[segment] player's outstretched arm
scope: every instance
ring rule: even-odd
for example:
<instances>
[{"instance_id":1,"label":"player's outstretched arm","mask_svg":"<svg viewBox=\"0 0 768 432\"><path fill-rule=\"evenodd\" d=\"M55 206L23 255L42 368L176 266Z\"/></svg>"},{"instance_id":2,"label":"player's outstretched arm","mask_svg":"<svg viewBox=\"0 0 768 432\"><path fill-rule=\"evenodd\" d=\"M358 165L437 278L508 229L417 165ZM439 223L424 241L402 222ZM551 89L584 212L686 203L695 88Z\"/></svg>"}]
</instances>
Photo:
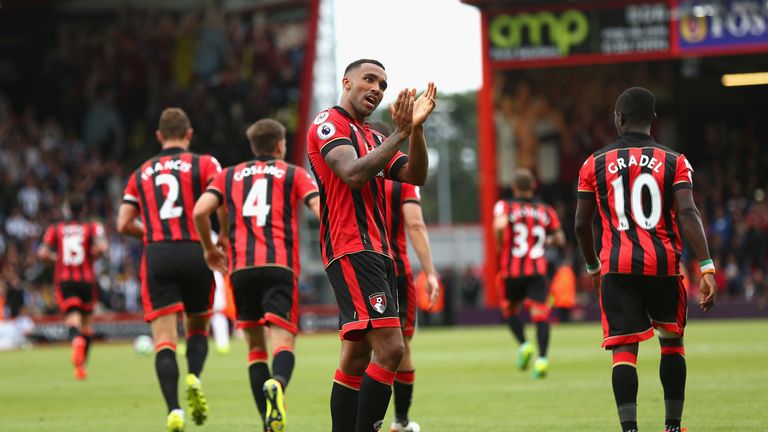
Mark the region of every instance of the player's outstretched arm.
<instances>
[{"instance_id":1,"label":"player's outstretched arm","mask_svg":"<svg viewBox=\"0 0 768 432\"><path fill-rule=\"evenodd\" d=\"M692 190L688 188L682 188L674 192L676 206L679 224L681 228L683 236L697 258L701 262L711 261L706 238L700 214L695 204L693 197ZM706 311L714 305L716 290L716 284L713 272L702 273L699 290L699 305L701 309Z\"/></svg>"},{"instance_id":2,"label":"player's outstretched arm","mask_svg":"<svg viewBox=\"0 0 768 432\"><path fill-rule=\"evenodd\" d=\"M410 136L413 118L414 93L408 89L404 89L399 93L397 101L392 106L395 131L378 147L359 159L355 150L349 146L338 146L329 151L325 157L326 163L337 176L352 189L360 189L384 169L399 150L404 141Z\"/></svg>"},{"instance_id":3,"label":"player's outstretched arm","mask_svg":"<svg viewBox=\"0 0 768 432\"><path fill-rule=\"evenodd\" d=\"M93 257L97 259L104 255L108 251L109 245L103 226L101 224L97 224L95 239L91 249L91 253Z\"/></svg>"},{"instance_id":4,"label":"player's outstretched arm","mask_svg":"<svg viewBox=\"0 0 768 432\"><path fill-rule=\"evenodd\" d=\"M205 261L210 269L225 274L227 273L227 258L223 251L219 249L213 241L211 234L210 215L218 209L220 205L219 198L213 193L207 191L203 193L195 204L193 212L193 218L200 242L203 248Z\"/></svg>"},{"instance_id":5,"label":"player's outstretched arm","mask_svg":"<svg viewBox=\"0 0 768 432\"><path fill-rule=\"evenodd\" d=\"M220 207L216 210L217 218L219 225L219 230L217 238L217 246L223 249L228 245L230 236L230 228L225 206L218 206Z\"/></svg>"},{"instance_id":6,"label":"player's outstretched arm","mask_svg":"<svg viewBox=\"0 0 768 432\"><path fill-rule=\"evenodd\" d=\"M557 229L546 237L546 246L552 245L561 248L565 246L566 240L565 234L562 229Z\"/></svg>"},{"instance_id":7,"label":"player's outstretched arm","mask_svg":"<svg viewBox=\"0 0 768 432\"><path fill-rule=\"evenodd\" d=\"M37 256L39 260L44 261L55 261L56 255L47 245L41 244L37 251Z\"/></svg>"},{"instance_id":8,"label":"player's outstretched arm","mask_svg":"<svg viewBox=\"0 0 768 432\"><path fill-rule=\"evenodd\" d=\"M415 203L405 203L402 207L406 231L410 239L418 258L422 268L427 278L427 293L430 298L430 308L434 305L439 295L439 286L437 273L433 263L427 228L424 222L421 206Z\"/></svg>"},{"instance_id":9,"label":"player's outstretched arm","mask_svg":"<svg viewBox=\"0 0 768 432\"><path fill-rule=\"evenodd\" d=\"M139 209L133 204L124 203L120 205L117 222L117 229L120 234L126 235L138 238L142 238L144 234L144 230L141 224L136 220L139 216Z\"/></svg>"},{"instance_id":10,"label":"player's outstretched arm","mask_svg":"<svg viewBox=\"0 0 768 432\"><path fill-rule=\"evenodd\" d=\"M593 279L593 284L598 291L600 287L600 273L599 269L600 261L595 251L594 242L594 237L592 223L596 208L595 200L589 199L578 199L575 215L575 231L581 253L588 268L597 269L597 272L592 273Z\"/></svg>"},{"instance_id":11,"label":"player's outstretched arm","mask_svg":"<svg viewBox=\"0 0 768 432\"><path fill-rule=\"evenodd\" d=\"M320 218L320 201L319 196L314 196L316 197L311 198L306 204L319 221Z\"/></svg>"},{"instance_id":12,"label":"player's outstretched arm","mask_svg":"<svg viewBox=\"0 0 768 432\"><path fill-rule=\"evenodd\" d=\"M508 221L506 214L499 214L494 217L493 224L494 237L497 254L501 249L503 232L507 225Z\"/></svg>"},{"instance_id":13,"label":"player's outstretched arm","mask_svg":"<svg viewBox=\"0 0 768 432\"><path fill-rule=\"evenodd\" d=\"M428 157L426 140L423 125L436 106L436 100L437 90L433 82L429 82L426 91L414 101L412 130L410 136L409 149L408 154L409 158L409 162L404 165L398 173L398 179L403 182L419 185L423 185L426 180L428 165Z\"/></svg>"}]
</instances>

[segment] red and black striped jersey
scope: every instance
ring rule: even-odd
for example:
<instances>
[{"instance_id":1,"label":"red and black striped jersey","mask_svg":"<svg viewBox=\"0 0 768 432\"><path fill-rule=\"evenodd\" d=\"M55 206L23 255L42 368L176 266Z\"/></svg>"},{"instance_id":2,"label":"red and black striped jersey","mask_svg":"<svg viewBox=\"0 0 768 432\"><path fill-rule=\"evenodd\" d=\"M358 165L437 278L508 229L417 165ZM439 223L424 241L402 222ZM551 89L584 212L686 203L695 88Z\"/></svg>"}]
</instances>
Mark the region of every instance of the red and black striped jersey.
<instances>
[{"instance_id":1,"label":"red and black striped jersey","mask_svg":"<svg viewBox=\"0 0 768 432\"><path fill-rule=\"evenodd\" d=\"M600 256L603 274L608 273L665 276L680 274L680 259L682 244L676 220L674 192L681 188L692 188L692 168L686 157L658 144L647 134L629 133L622 136L614 143L598 151L587 159L580 170L578 188L579 199L595 200L602 223L602 245Z\"/></svg>"},{"instance_id":2,"label":"red and black striped jersey","mask_svg":"<svg viewBox=\"0 0 768 432\"><path fill-rule=\"evenodd\" d=\"M534 200L517 198L509 200L501 200L496 203L494 210L494 217L504 216L508 222L502 233L502 243L500 255L500 274L502 278L515 278L547 274L547 267L545 243L548 235L562 228L557 213L551 206Z\"/></svg>"},{"instance_id":3,"label":"red and black striped jersey","mask_svg":"<svg viewBox=\"0 0 768 432\"><path fill-rule=\"evenodd\" d=\"M386 216L388 231L390 236L392 255L395 262L395 271L398 276L411 274L411 268L407 252L407 246L405 230L405 223L402 208L404 204L409 203L420 204L420 198L419 187L406 183L390 180L386 180L385 185Z\"/></svg>"},{"instance_id":4,"label":"red and black striped jersey","mask_svg":"<svg viewBox=\"0 0 768 432\"><path fill-rule=\"evenodd\" d=\"M211 155L199 155L180 148L168 148L145 162L133 172L128 181L124 193L123 202L137 206L139 210L144 229L144 243L182 241L199 241L193 220L193 210L195 203L212 179L221 169L219 162Z\"/></svg>"},{"instance_id":5,"label":"red and black striped jersey","mask_svg":"<svg viewBox=\"0 0 768 432\"><path fill-rule=\"evenodd\" d=\"M334 173L325 161L325 156L334 148L341 145L350 145L361 158L382 144L386 138L370 128L369 124L360 125L343 108L336 106L317 115L309 128L307 136L309 161L319 187L321 216L320 228L321 256L326 266L336 259L347 254L365 251L372 251L390 256L390 247L385 220L384 185L384 178L396 179L398 171L408 162L408 156L401 152L397 152L380 173L360 189L356 190L351 188Z\"/></svg>"},{"instance_id":6,"label":"red and black striped jersey","mask_svg":"<svg viewBox=\"0 0 768 432\"><path fill-rule=\"evenodd\" d=\"M103 225L98 222L82 222L73 220L66 222L60 222L49 226L44 235L43 242L49 249L57 254L56 258L54 278L56 282L83 282L92 283L96 281L93 266L94 260L92 249L97 242L104 241L105 234Z\"/></svg>"},{"instance_id":7,"label":"red and black striped jersey","mask_svg":"<svg viewBox=\"0 0 768 432\"><path fill-rule=\"evenodd\" d=\"M207 190L216 195L226 210L229 223L229 239L228 252L230 272L236 270L249 267L275 265L285 267L298 274L300 270L299 257L298 204L303 201L308 204L309 200L318 194L316 182L304 169L270 157L245 162L226 168L214 178Z\"/></svg>"}]
</instances>

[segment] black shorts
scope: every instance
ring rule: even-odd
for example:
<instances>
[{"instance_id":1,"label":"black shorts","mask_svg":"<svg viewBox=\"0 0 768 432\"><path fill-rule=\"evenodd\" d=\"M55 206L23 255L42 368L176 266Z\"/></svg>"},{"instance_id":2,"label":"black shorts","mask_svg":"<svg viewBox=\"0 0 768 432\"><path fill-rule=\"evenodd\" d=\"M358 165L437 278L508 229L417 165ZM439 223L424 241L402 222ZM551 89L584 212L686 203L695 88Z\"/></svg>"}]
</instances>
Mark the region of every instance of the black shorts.
<instances>
[{"instance_id":1,"label":"black shorts","mask_svg":"<svg viewBox=\"0 0 768 432\"><path fill-rule=\"evenodd\" d=\"M652 337L654 328L662 329L676 334L682 337L686 323L687 307L687 297L682 277L674 276L648 276L621 274L606 274L602 278L600 301L604 337L602 345L606 350L615 346L640 342Z\"/></svg>"},{"instance_id":2,"label":"black shorts","mask_svg":"<svg viewBox=\"0 0 768 432\"><path fill-rule=\"evenodd\" d=\"M367 328L400 327L397 304L396 281L393 261L390 257L374 252L360 252L342 256L328 265L326 271L335 294L340 314L339 320L340 338L350 340L361 340Z\"/></svg>"},{"instance_id":3,"label":"black shorts","mask_svg":"<svg viewBox=\"0 0 768 432\"><path fill-rule=\"evenodd\" d=\"M57 284L57 298L60 311L65 314L72 312L78 311L82 313L91 313L98 298L98 294L97 285L93 282L62 281Z\"/></svg>"},{"instance_id":4,"label":"black shorts","mask_svg":"<svg viewBox=\"0 0 768 432\"><path fill-rule=\"evenodd\" d=\"M205 263L201 246L195 242L159 242L145 245L141 268L142 296L145 320L149 322L162 315L183 312L196 315L211 314L211 310L215 285L213 275Z\"/></svg>"},{"instance_id":5,"label":"black shorts","mask_svg":"<svg viewBox=\"0 0 768 432\"><path fill-rule=\"evenodd\" d=\"M412 274L408 274L397 276L397 291L399 315L403 336L411 336L415 333L416 323L416 297L414 281Z\"/></svg>"},{"instance_id":6,"label":"black shorts","mask_svg":"<svg viewBox=\"0 0 768 432\"><path fill-rule=\"evenodd\" d=\"M527 298L540 303L545 303L548 295L548 285L545 277L541 275L530 276L514 278L505 278L505 297L508 302L519 302Z\"/></svg>"},{"instance_id":7,"label":"black shorts","mask_svg":"<svg viewBox=\"0 0 768 432\"><path fill-rule=\"evenodd\" d=\"M266 324L276 325L294 334L298 333L298 284L294 272L282 267L265 266L239 269L231 273L230 280L236 308L237 328L248 328Z\"/></svg>"}]
</instances>

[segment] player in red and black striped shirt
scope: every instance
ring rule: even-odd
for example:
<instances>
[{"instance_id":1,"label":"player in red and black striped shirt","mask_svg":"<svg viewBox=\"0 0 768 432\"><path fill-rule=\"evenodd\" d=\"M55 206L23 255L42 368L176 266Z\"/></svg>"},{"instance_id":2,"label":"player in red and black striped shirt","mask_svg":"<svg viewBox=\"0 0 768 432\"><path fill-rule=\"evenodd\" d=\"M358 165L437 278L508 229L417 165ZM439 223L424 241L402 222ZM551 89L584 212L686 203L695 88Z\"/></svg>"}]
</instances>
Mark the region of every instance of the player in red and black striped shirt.
<instances>
[{"instance_id":1,"label":"player in red and black striped shirt","mask_svg":"<svg viewBox=\"0 0 768 432\"><path fill-rule=\"evenodd\" d=\"M379 428L387 408L396 371L402 357L404 348L396 302L394 269L383 211L384 178L390 178L413 184L424 184L428 160L423 124L435 106L436 88L430 83L425 93L415 100L415 90L402 89L391 109L395 131L387 138L372 130L365 120L381 102L388 81L384 68L377 60L362 59L351 63L346 69L342 80L343 90L340 105L317 114L308 132L308 156L320 189L321 237L322 257L339 305L342 343L342 354L331 397L333 431L366 431ZM410 140L408 156L400 152L399 148L406 140Z\"/></svg>"},{"instance_id":2,"label":"player in red and black striped shirt","mask_svg":"<svg viewBox=\"0 0 768 432\"><path fill-rule=\"evenodd\" d=\"M400 323L405 345L405 353L397 370L393 387L395 418L389 430L397 432L419 430L419 425L409 419L409 412L412 400L415 377L415 368L413 360L411 342L416 330L416 290L407 249L406 231L425 275L427 284L426 290L433 305L439 293L438 277L433 264L427 229L423 219L419 187L406 183L390 180L386 180L385 185L386 216L388 232L390 236L392 254L395 264L395 271Z\"/></svg>"},{"instance_id":3,"label":"player in red and black striped shirt","mask_svg":"<svg viewBox=\"0 0 768 432\"><path fill-rule=\"evenodd\" d=\"M396 284L399 310L399 317L404 339L405 353L397 370L393 387L393 396L395 412L395 418L390 428L392 432L402 432L421 429L419 425L408 418L411 405L415 380L415 369L411 352L411 343L416 327L416 289L407 250L406 231L417 255L427 282L426 291L433 305L439 293L438 277L433 264L427 229L423 219L419 187L411 184L390 180L385 180L385 213L388 233L391 241L391 250L395 265ZM372 124L373 128L388 137L391 133L391 128L385 123L377 122Z\"/></svg>"},{"instance_id":4,"label":"player in red and black striped shirt","mask_svg":"<svg viewBox=\"0 0 768 432\"><path fill-rule=\"evenodd\" d=\"M523 323L518 316L525 300L528 304L532 321L536 326L539 357L535 363L533 374L534 378L543 378L549 369L547 355L550 330L549 318L550 310L547 300L549 289L547 278L547 261L545 255L545 246L552 245L562 247L565 243L565 237L557 214L552 207L539 201L534 198L536 182L532 172L524 168L518 168L514 174L513 186L514 199L497 201L494 210L494 228L499 245L500 274L504 288L503 313L513 334L519 343L518 368L526 371L534 349L526 340Z\"/></svg>"},{"instance_id":5,"label":"player in red and black striped shirt","mask_svg":"<svg viewBox=\"0 0 768 432\"><path fill-rule=\"evenodd\" d=\"M142 164L129 177L119 212L117 226L120 233L144 239L145 248L141 266L142 295L146 320L150 322L156 351L156 369L169 412L167 422L169 430L183 429L184 422L177 395L178 369L175 351L177 339L177 313L186 313L187 358L188 374L186 378L187 396L192 417L198 425L206 420L208 410L199 379L208 350L207 331L212 305L214 282L213 274L206 267L193 219L193 206L211 180L221 169L217 160L209 155L199 155L188 151L193 132L186 114L180 108L167 108L161 115L156 135L162 146L162 151ZM141 225L135 220L140 217Z\"/></svg>"},{"instance_id":6,"label":"player in red and black striped shirt","mask_svg":"<svg viewBox=\"0 0 768 432\"><path fill-rule=\"evenodd\" d=\"M299 204L303 202L319 217L319 199L316 183L304 169L282 161L286 147L285 128L277 121L263 118L250 126L246 133L256 159L224 169L212 182L195 206L194 216L208 266L213 270L229 274L237 312L238 327L244 330L249 347L249 373L252 392L267 430L283 430L285 423L285 409L283 403L283 393L291 377L295 360L293 352L298 326L298 294L299 256L298 220ZM229 232L225 255L211 240L209 217L219 208L224 209L225 231ZM269 338L273 355L271 380L266 362L268 358L264 325L270 326Z\"/></svg>"},{"instance_id":7,"label":"player in red and black striped shirt","mask_svg":"<svg viewBox=\"0 0 768 432\"><path fill-rule=\"evenodd\" d=\"M38 250L38 257L42 260L55 261L54 279L57 297L61 312L65 314L65 321L72 346L72 361L75 368L76 379L84 379L86 375L84 366L87 358L93 332L90 323L90 315L98 298L98 288L94 272L94 260L101 256L108 248L103 225L99 222L82 221L84 199L78 195L69 199L69 208L71 216L68 221L55 223L46 230L43 241Z\"/></svg>"},{"instance_id":8,"label":"player in red and black striped shirt","mask_svg":"<svg viewBox=\"0 0 768 432\"><path fill-rule=\"evenodd\" d=\"M686 371L684 356L683 333L686 322L687 299L680 269L681 239L678 222L695 256L701 261L700 307L706 311L713 305L716 289L714 273L701 220L692 195L692 167L684 156L656 143L650 134L652 121L655 117L655 96L646 89L634 86L621 94L616 103L614 122L620 136L614 143L597 151L586 160L580 171L575 226L582 254L600 297L604 337L602 346L613 351L613 387L623 431L637 430L636 412L637 382L636 361L639 342L651 338L655 329L661 345L660 375L664 391L666 411L665 422L667 431L679 432L683 406ZM602 245L599 259L595 251L592 226L595 210L599 213L603 230Z\"/></svg>"}]
</instances>

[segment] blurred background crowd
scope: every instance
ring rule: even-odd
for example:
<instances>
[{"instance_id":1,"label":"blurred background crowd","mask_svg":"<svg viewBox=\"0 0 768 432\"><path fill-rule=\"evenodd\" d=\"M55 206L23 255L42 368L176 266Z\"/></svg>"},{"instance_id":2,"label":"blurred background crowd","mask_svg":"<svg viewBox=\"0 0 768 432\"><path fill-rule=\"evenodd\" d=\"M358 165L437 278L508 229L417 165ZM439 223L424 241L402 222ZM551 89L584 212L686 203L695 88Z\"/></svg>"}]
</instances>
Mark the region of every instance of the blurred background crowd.
<instances>
[{"instance_id":1,"label":"blurred background crowd","mask_svg":"<svg viewBox=\"0 0 768 432\"><path fill-rule=\"evenodd\" d=\"M66 216L63 204L72 192L86 195L91 217L104 221L110 244L109 254L97 263L102 309L137 312L141 306L137 272L141 243L115 234L114 221L127 174L159 149L154 134L158 115L165 106L181 106L188 112L194 129L193 150L214 154L225 166L250 157L243 132L252 120L272 116L287 126L289 143L297 136L298 106L302 96L300 83L307 39L307 8L224 11L213 9L181 13L125 9L111 16L77 14L57 21L41 44L42 67L20 105L8 94L0 94L0 312L11 318L21 313L40 315L57 313L52 281L52 267L38 262L34 254L47 225ZM577 174L582 161L592 152L614 140L613 105L630 73L634 83L650 88L657 94L659 119L653 132L659 142L687 155L695 169L694 188L717 267L721 296L750 301L765 301L768 257L768 204L764 193L768 186L768 132L756 116L728 113L728 101L713 91L706 98L689 75L706 72L707 62L693 65L680 61L598 67L499 72L493 79L500 197L509 196L511 167L526 166L537 172L541 197L555 205L570 241L564 251L551 251L552 276L564 269L564 284L577 287L577 304L594 304L596 296L581 269L572 228ZM439 269L446 287L448 309L483 305L482 268L449 266ZM306 303L322 301L309 278L301 289ZM686 269L691 271L691 292L695 292L697 265L686 259Z\"/></svg>"},{"instance_id":2,"label":"blurred background crowd","mask_svg":"<svg viewBox=\"0 0 768 432\"><path fill-rule=\"evenodd\" d=\"M307 36L307 8L301 7L225 12L216 8L182 13L128 9L111 16L75 14L59 19L41 43L42 67L24 95L24 105L14 106L11 96L0 93L0 300L11 317L25 309L33 315L57 312L52 286L52 269L36 260L35 250L47 225L65 216L63 203L72 192L86 195L91 217L104 221L110 241L110 254L97 263L104 308L137 311L140 307L137 268L141 243L115 235L114 222L127 175L141 162L159 150L154 134L159 113L167 106L183 106L190 117L194 130L192 149L213 154L225 165L250 157L244 130L255 118L272 117L286 125L290 143L296 131L300 81Z\"/></svg>"}]
</instances>

